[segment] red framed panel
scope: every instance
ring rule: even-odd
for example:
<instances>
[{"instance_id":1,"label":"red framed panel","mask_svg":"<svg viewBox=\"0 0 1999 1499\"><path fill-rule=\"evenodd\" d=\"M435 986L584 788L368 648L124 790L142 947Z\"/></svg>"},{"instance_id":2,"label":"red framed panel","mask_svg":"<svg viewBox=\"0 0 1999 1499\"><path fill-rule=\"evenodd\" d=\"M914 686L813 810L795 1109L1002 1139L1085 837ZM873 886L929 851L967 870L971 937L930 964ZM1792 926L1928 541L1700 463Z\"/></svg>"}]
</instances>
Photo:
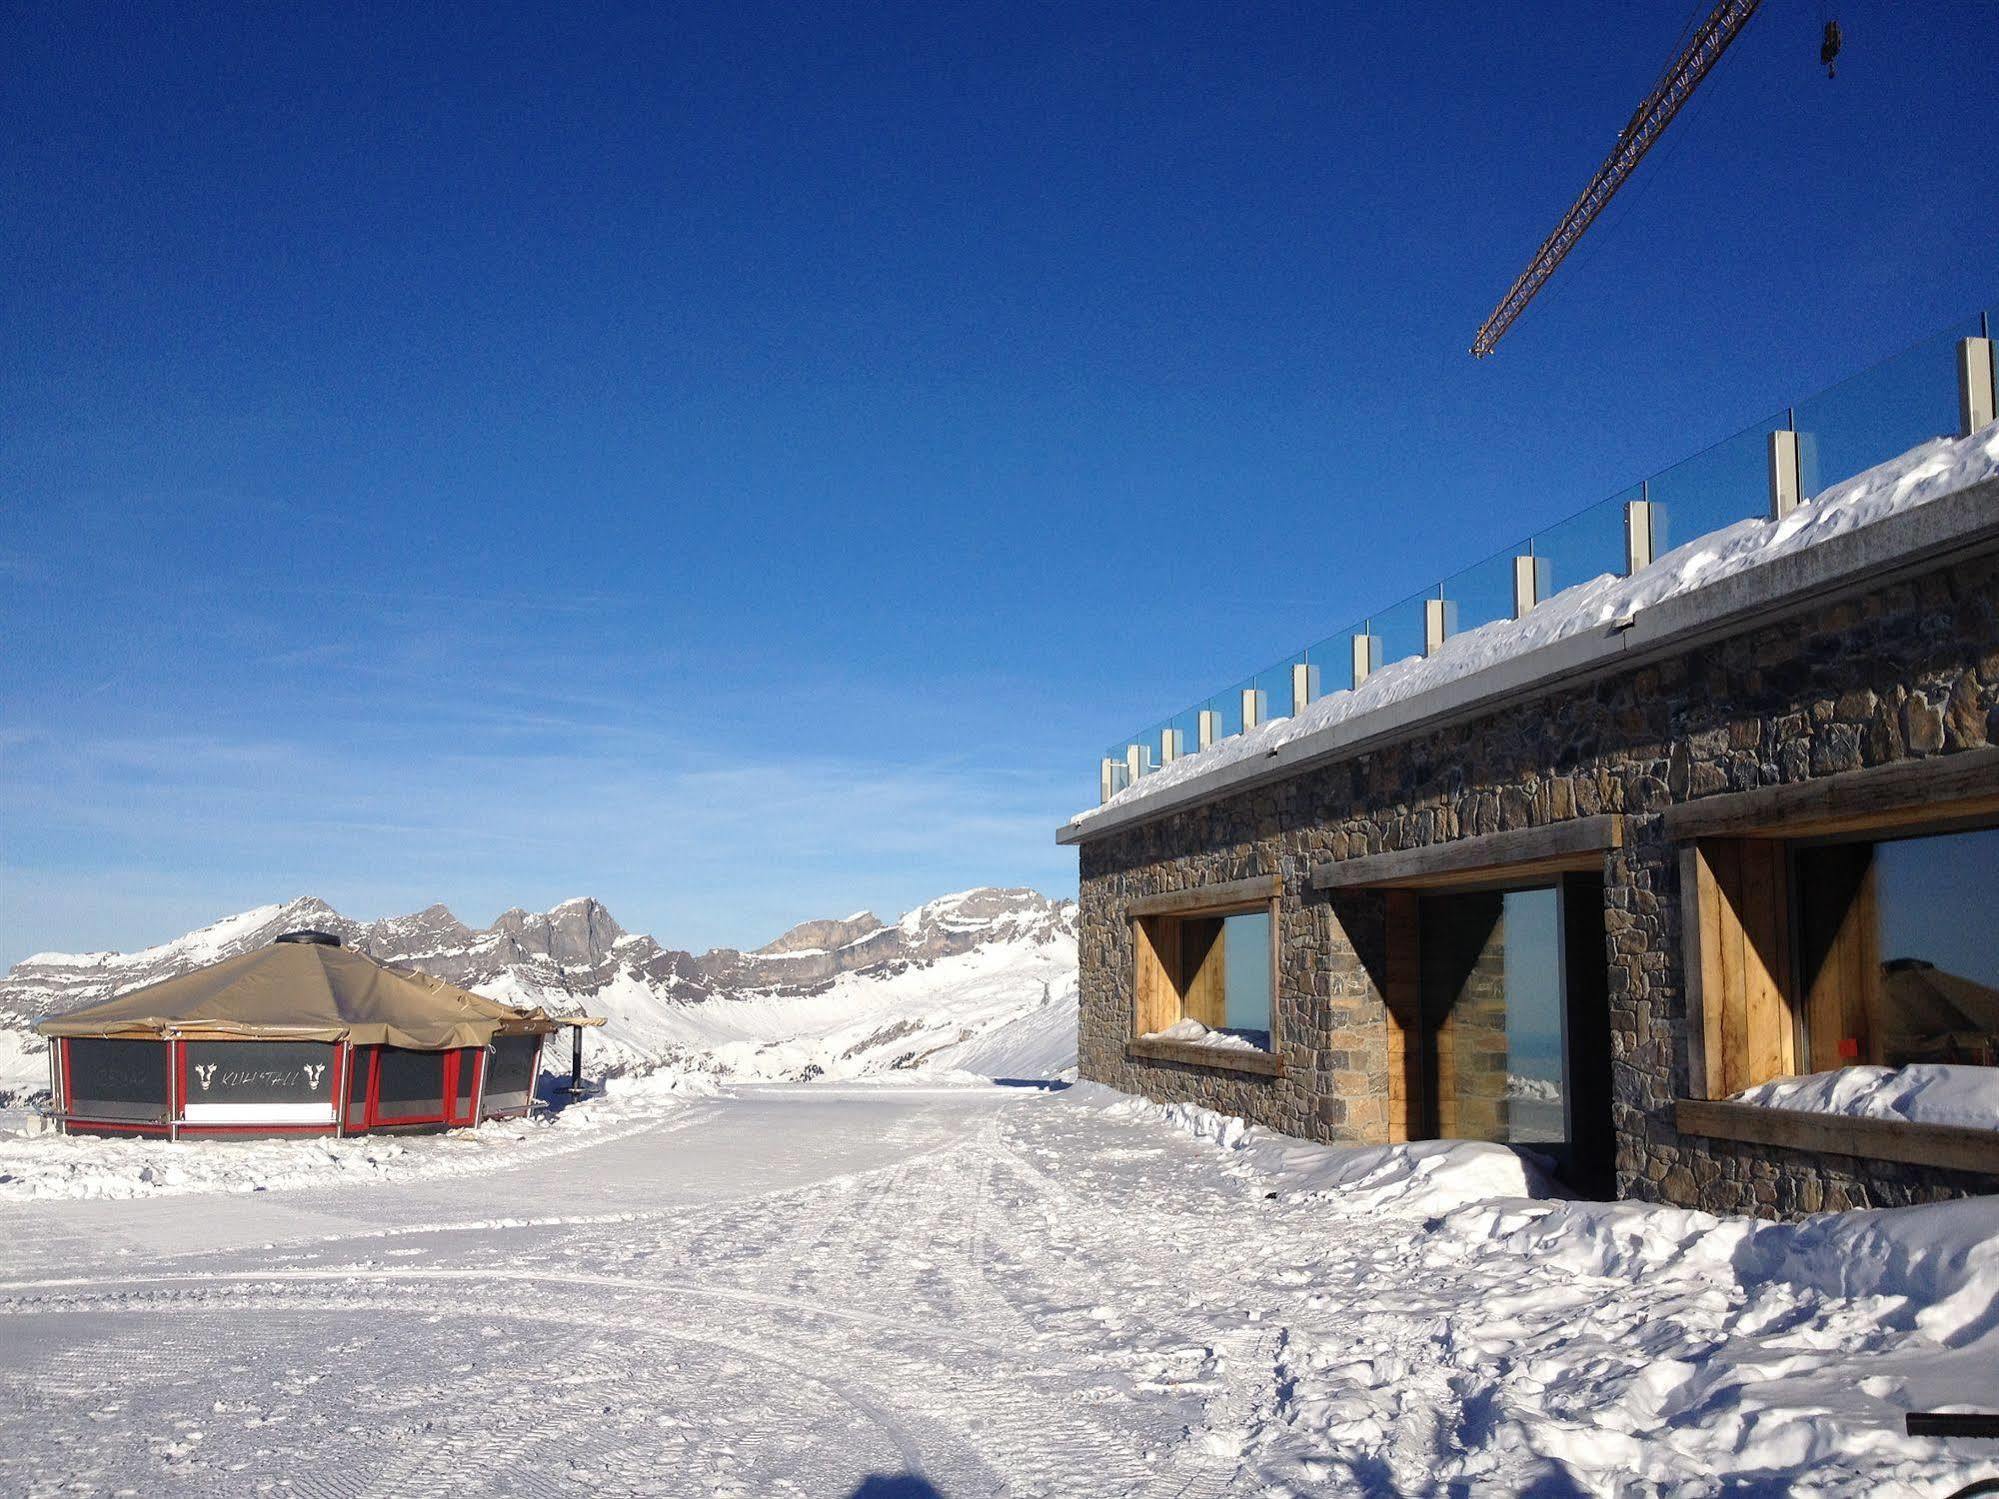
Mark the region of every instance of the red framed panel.
<instances>
[{"instance_id":1,"label":"red framed panel","mask_svg":"<svg viewBox=\"0 0 1999 1499\"><path fill-rule=\"evenodd\" d=\"M480 1098L479 1082L483 1061L483 1048L468 1047L457 1049L447 1054L445 1068L446 1087L444 1096L448 1126L453 1127L476 1125ZM460 1089L461 1078L469 1085Z\"/></svg>"},{"instance_id":2,"label":"red framed panel","mask_svg":"<svg viewBox=\"0 0 1999 1499\"><path fill-rule=\"evenodd\" d=\"M453 1086L455 1079L455 1051L441 1051L439 1114L382 1116L379 1096L382 1065L382 1053L390 1048L377 1047L370 1076L368 1128L384 1130L448 1126L454 1101ZM392 1048L415 1052L425 1050L418 1048Z\"/></svg>"}]
</instances>

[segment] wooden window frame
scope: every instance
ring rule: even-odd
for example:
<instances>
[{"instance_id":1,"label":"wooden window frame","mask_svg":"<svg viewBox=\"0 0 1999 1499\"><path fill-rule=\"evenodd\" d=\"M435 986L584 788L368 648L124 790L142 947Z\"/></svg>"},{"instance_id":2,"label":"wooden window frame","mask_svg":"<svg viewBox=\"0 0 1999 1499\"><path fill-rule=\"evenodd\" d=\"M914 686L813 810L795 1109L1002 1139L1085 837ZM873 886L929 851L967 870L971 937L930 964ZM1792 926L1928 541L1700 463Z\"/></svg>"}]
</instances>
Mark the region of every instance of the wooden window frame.
<instances>
[{"instance_id":1,"label":"wooden window frame","mask_svg":"<svg viewBox=\"0 0 1999 1499\"><path fill-rule=\"evenodd\" d=\"M1283 888L1281 875L1270 875L1141 898L1127 907L1132 949L1130 1026L1125 1049L1128 1058L1270 1077L1281 1077L1281 921ZM1261 912L1270 916L1270 1004L1268 1049L1222 1048L1160 1038L1153 1033L1184 1017L1188 986L1177 944L1184 924ZM1202 982L1223 985L1225 975L1219 970ZM1158 1025L1158 1018L1170 1008L1173 1017Z\"/></svg>"},{"instance_id":2,"label":"wooden window frame","mask_svg":"<svg viewBox=\"0 0 1999 1499\"><path fill-rule=\"evenodd\" d=\"M1850 1001L1806 988L1799 958L1806 925L1798 898L1797 855L1828 844L1880 842L1999 826L1999 749L1987 749L1845 773L1810 782L1714 796L1669 809L1663 820L1666 834L1684 841L1681 850L1682 934L1690 1057L1689 1096L1676 1101L1676 1125L1683 1133L1793 1149L1999 1175L1999 1131L1825 1114L1730 1102L1731 1094L1779 1078L1826 1070L1828 1009Z\"/></svg>"}]
</instances>

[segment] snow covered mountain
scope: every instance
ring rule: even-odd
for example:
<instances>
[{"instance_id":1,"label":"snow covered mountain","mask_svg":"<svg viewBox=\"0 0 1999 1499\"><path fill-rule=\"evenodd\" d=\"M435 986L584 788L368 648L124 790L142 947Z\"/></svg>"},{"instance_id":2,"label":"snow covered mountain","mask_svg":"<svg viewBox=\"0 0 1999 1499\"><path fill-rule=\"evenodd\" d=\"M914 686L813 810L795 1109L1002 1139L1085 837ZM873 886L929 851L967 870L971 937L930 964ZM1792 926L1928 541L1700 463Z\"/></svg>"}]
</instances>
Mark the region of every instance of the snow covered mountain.
<instances>
[{"instance_id":1,"label":"snow covered mountain","mask_svg":"<svg viewBox=\"0 0 1999 1499\"><path fill-rule=\"evenodd\" d=\"M313 896L242 912L162 945L131 953L35 954L0 979L0 1091L34 1086L45 1066L27 1023L264 946L280 933L310 926L339 934L347 945L389 964L418 969L509 1002L605 1016L609 1024L586 1043L594 1071L664 1064L739 1078L786 1079L854 1075L900 1068L962 1068L997 1075L1043 1076L1073 1062L1077 973L1074 902L1050 900L1031 890L982 888L941 897L886 925L869 913L803 923L754 952L717 948L699 956L624 930L596 899L575 898L541 914L509 909L486 928L473 930L440 904L408 915L358 923Z\"/></svg>"}]
</instances>

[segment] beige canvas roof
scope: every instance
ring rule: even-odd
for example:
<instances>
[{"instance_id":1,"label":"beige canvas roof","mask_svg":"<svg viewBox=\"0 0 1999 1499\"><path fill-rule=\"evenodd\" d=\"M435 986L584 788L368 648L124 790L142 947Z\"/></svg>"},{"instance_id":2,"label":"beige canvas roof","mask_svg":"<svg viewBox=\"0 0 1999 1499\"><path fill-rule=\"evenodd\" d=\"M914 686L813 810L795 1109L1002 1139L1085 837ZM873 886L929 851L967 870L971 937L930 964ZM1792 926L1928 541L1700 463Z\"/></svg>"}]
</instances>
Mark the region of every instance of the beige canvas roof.
<instances>
[{"instance_id":1,"label":"beige canvas roof","mask_svg":"<svg viewBox=\"0 0 1999 1499\"><path fill-rule=\"evenodd\" d=\"M347 1040L424 1050L488 1044L495 1035L547 1033L554 1028L542 1011L514 1009L426 975L390 969L361 954L342 947L305 942L279 943L37 1023L35 1030L49 1037Z\"/></svg>"}]
</instances>

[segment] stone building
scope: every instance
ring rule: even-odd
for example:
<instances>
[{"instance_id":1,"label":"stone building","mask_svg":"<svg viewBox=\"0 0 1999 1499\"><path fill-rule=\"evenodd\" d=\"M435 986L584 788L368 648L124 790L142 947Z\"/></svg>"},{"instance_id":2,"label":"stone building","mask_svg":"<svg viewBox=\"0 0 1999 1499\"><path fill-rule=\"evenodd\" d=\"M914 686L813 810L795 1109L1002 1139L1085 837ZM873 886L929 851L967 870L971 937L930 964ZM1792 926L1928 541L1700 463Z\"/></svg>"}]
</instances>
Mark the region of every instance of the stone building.
<instances>
[{"instance_id":1,"label":"stone building","mask_svg":"<svg viewBox=\"0 0 1999 1499\"><path fill-rule=\"evenodd\" d=\"M1765 1085L1857 1064L1994 1066L1999 1029L1999 428L1967 420L1971 436L1929 445L1748 536L1710 579L1685 563L1669 588L1638 567L1623 582L1628 608L1453 661L1450 651L1367 677L1356 645L1356 689L1215 742L1118 788L1106 761L1106 800L1057 834L1080 850L1081 1075L1159 1101L1188 1100L1302 1137L1369 1144L1430 1137L1495 1139L1547 1153L1580 1191L1779 1216L1999 1190L1999 1134L1964 1125L1769 1107Z\"/></svg>"}]
</instances>

